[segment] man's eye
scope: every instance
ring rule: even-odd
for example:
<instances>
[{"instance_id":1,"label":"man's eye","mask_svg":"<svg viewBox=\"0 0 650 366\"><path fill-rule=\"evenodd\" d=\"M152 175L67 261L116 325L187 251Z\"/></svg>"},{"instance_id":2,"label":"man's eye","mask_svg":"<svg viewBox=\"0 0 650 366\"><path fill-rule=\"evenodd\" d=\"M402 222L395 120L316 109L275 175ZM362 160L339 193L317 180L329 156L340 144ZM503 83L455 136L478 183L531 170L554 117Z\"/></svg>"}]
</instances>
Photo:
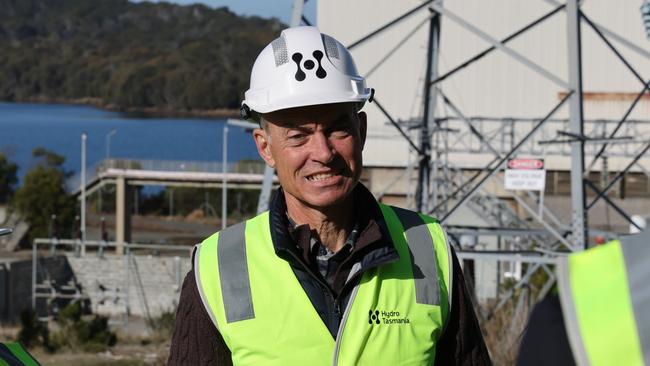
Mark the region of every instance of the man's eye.
<instances>
[{"instance_id":1,"label":"man's eye","mask_svg":"<svg viewBox=\"0 0 650 366\"><path fill-rule=\"evenodd\" d=\"M330 135L334 137L345 137L349 136L351 132L350 129L351 128L344 127L340 127L342 128L338 128L330 132Z\"/></svg>"},{"instance_id":2,"label":"man's eye","mask_svg":"<svg viewBox=\"0 0 650 366\"><path fill-rule=\"evenodd\" d=\"M303 141L306 139L307 135L303 133L292 133L287 136L288 140L294 143L298 143Z\"/></svg>"}]
</instances>

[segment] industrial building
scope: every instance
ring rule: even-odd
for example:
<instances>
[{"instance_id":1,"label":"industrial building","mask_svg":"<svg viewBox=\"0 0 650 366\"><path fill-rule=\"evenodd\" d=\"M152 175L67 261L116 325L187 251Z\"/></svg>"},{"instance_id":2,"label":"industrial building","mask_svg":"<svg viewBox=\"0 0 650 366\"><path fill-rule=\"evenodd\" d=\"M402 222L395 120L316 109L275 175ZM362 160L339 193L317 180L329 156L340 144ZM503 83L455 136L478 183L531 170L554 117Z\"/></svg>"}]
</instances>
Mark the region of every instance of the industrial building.
<instances>
[{"instance_id":1,"label":"industrial building","mask_svg":"<svg viewBox=\"0 0 650 366\"><path fill-rule=\"evenodd\" d=\"M602 190L620 173L626 170L608 190L608 198L628 216L640 221L650 213L650 155L645 153L650 135L650 96L646 84L650 67L649 43L639 9L643 2L615 3L595 0L582 2L577 35L565 4L551 0L527 1L366 1L318 1L318 26L322 31L339 39L351 49L361 73L367 76L368 85L376 89L376 102L365 107L369 122L368 140L364 151L365 177L373 192L386 202L417 208L419 165L423 121L427 121L431 154L428 199L422 208L440 218L449 226L507 227L545 230L548 225L559 233L569 229L572 221L571 180L571 150L570 103L560 103L570 93L571 37L581 44L580 61L585 177ZM509 157L543 159L546 172L545 193L506 190L503 183L505 164L497 168L494 159L508 153L523 139L523 144ZM522 276L520 263L497 263L478 260L473 268L478 298L483 301L497 297L497 283L507 277L518 279ZM589 241L595 236L628 231L631 223L602 199L588 210ZM458 238L467 250L506 250L527 249L527 235L483 235L459 230ZM468 203L460 206L448 216L448 212L469 190L459 188L473 176L486 177L492 167L495 175L484 182ZM598 196L585 185L584 189L588 203ZM395 125L401 128L413 144L409 143ZM541 195L543 209L538 209ZM427 79L431 88L424 88Z\"/></svg>"}]
</instances>

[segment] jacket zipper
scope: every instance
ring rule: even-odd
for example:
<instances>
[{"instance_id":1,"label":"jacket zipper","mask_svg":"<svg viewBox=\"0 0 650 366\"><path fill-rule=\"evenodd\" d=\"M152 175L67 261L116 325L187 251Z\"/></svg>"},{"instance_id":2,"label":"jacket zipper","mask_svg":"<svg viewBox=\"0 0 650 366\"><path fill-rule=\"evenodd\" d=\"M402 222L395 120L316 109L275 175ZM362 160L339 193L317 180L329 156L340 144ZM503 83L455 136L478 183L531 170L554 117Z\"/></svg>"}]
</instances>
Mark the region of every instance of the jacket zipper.
<instances>
[{"instance_id":1,"label":"jacket zipper","mask_svg":"<svg viewBox=\"0 0 650 366\"><path fill-rule=\"evenodd\" d=\"M337 366L342 335L345 326L353 303L357 294L359 287L359 283L357 283L352 291L353 291L346 305L346 307L339 325L335 342L335 346L333 358L333 366ZM302 267L308 274L320 284L322 288L326 289L329 296L333 299L335 298L333 293L326 284L323 283L293 252L287 251ZM351 277L343 287L340 294L343 294L350 283L354 283L361 275L367 271L385 264L393 262L394 261L387 261L389 262L369 266L362 270L360 270ZM343 296L339 296L334 302L335 310L337 315L340 315L340 300Z\"/></svg>"},{"instance_id":2,"label":"jacket zipper","mask_svg":"<svg viewBox=\"0 0 650 366\"><path fill-rule=\"evenodd\" d=\"M315 275L313 271L308 267L292 252L288 251L289 254L293 257L296 262L300 264L305 271L317 282L328 298L327 305L328 311L336 316L340 331L340 325L341 323L340 318L341 314L340 307L340 302L335 296L335 295L331 289ZM332 322L331 316L328 316L328 323ZM331 324L327 324L328 332ZM334 305L332 308L332 304Z\"/></svg>"},{"instance_id":3,"label":"jacket zipper","mask_svg":"<svg viewBox=\"0 0 650 366\"><path fill-rule=\"evenodd\" d=\"M321 279L316 276L312 270L308 267L299 259L297 255L290 251L287 251L302 267L311 277L317 281L321 287L322 288L326 290L332 300L333 299L335 298L335 294L330 290L327 284L321 281Z\"/></svg>"},{"instance_id":4,"label":"jacket zipper","mask_svg":"<svg viewBox=\"0 0 650 366\"><path fill-rule=\"evenodd\" d=\"M354 301L359 288L359 283L354 288L347 305L339 326L336 338L335 346L332 365L337 366L338 362L340 347L342 336L343 331L345 327L350 311L352 304Z\"/></svg>"},{"instance_id":5,"label":"jacket zipper","mask_svg":"<svg viewBox=\"0 0 650 366\"><path fill-rule=\"evenodd\" d=\"M357 293L359 289L360 283L356 283L348 301L347 305L338 329L335 346L332 365L337 366L342 338L343 331L345 327L350 311L352 305L356 297ZM360 270L351 277L344 286L341 292L342 295L345 290L350 283L355 283L358 277L359 277L369 270L376 268L380 266L392 262L385 262L387 263L378 264L370 266L362 270Z\"/></svg>"}]
</instances>

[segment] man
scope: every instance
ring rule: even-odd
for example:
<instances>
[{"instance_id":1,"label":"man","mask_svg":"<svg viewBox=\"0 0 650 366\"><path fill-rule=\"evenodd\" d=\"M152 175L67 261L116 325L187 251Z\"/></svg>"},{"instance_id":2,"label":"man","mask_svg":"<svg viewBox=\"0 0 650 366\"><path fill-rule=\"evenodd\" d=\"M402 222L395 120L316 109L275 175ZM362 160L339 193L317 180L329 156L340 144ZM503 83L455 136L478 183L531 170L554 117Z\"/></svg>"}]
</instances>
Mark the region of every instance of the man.
<instances>
[{"instance_id":1,"label":"man","mask_svg":"<svg viewBox=\"0 0 650 366\"><path fill-rule=\"evenodd\" d=\"M406 210L379 204L359 181L367 125L365 113L358 111L373 94L357 71L349 51L336 40L319 32L316 27L297 27L284 30L281 36L263 50L253 65L250 89L246 92L242 110L245 117L258 121L261 126L253 134L258 151L267 164L276 169L281 188L274 197L269 211L214 235L197 247L194 254L194 267L184 282L168 364L343 365L368 364L376 365L489 364L489 359L458 263L442 229L434 219Z\"/></svg>"}]
</instances>

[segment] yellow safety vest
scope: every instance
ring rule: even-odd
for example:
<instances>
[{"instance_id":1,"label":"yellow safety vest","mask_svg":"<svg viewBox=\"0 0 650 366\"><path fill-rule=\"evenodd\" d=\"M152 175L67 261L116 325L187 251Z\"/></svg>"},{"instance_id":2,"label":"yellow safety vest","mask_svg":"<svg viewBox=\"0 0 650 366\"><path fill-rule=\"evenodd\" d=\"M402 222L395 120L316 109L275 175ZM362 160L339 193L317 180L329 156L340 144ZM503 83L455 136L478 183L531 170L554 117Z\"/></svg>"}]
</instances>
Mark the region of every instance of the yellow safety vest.
<instances>
[{"instance_id":1,"label":"yellow safety vest","mask_svg":"<svg viewBox=\"0 0 650 366\"><path fill-rule=\"evenodd\" d=\"M451 254L444 232L435 219L399 208L380 205L394 245L399 255L399 260L365 272L354 289L344 313L336 339L334 339L317 313L293 272L289 263L276 255L270 233L268 212L214 234L197 247L194 262L197 284L203 303L230 350L234 365L432 365L435 359L436 343L443 333L450 308L452 271Z\"/></svg>"},{"instance_id":2,"label":"yellow safety vest","mask_svg":"<svg viewBox=\"0 0 650 366\"><path fill-rule=\"evenodd\" d=\"M40 365L36 359L29 353L27 349L23 347L21 343L17 342L11 342L7 343L0 343L0 365L5 365L38 366Z\"/></svg>"},{"instance_id":3,"label":"yellow safety vest","mask_svg":"<svg viewBox=\"0 0 650 366\"><path fill-rule=\"evenodd\" d=\"M578 365L650 365L650 232L643 234L625 237L620 241L616 240L602 246L572 254L558 264L558 282L563 314L568 337L575 360Z\"/></svg>"}]
</instances>

